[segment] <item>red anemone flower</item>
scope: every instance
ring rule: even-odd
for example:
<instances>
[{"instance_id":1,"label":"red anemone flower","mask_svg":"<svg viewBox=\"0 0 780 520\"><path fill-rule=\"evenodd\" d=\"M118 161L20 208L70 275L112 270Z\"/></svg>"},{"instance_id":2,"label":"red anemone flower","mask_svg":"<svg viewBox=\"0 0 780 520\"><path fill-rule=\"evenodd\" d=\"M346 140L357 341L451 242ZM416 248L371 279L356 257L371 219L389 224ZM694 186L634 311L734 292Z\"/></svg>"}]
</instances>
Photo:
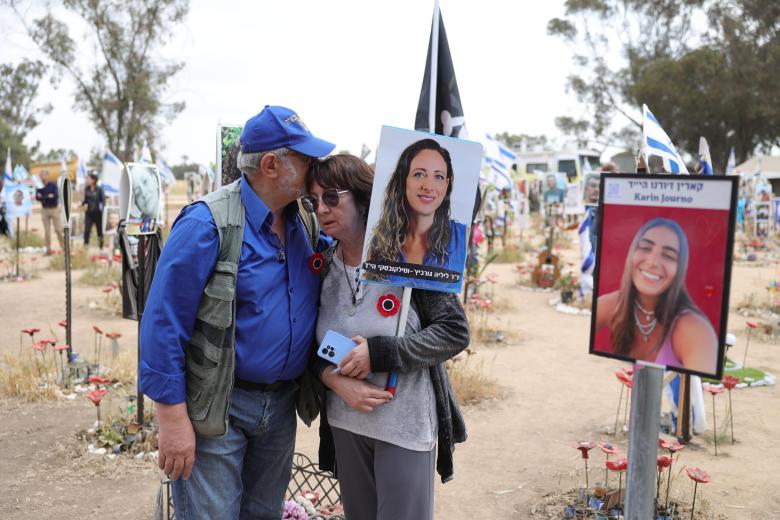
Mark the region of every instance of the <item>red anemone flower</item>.
<instances>
[{"instance_id":1,"label":"red anemone flower","mask_svg":"<svg viewBox=\"0 0 780 520\"><path fill-rule=\"evenodd\" d=\"M32 346L33 349L37 351L44 351L45 349L49 344L50 343L46 340L38 340L40 341L35 341Z\"/></svg>"},{"instance_id":2,"label":"red anemone flower","mask_svg":"<svg viewBox=\"0 0 780 520\"><path fill-rule=\"evenodd\" d=\"M111 282L111 284L110 284L113 289L117 289L119 288L119 284L116 282Z\"/></svg>"},{"instance_id":3,"label":"red anemone flower","mask_svg":"<svg viewBox=\"0 0 780 520\"><path fill-rule=\"evenodd\" d=\"M31 336L41 331L40 330L39 328L28 328L26 329L21 329L21 333L22 332Z\"/></svg>"},{"instance_id":4,"label":"red anemone flower","mask_svg":"<svg viewBox=\"0 0 780 520\"><path fill-rule=\"evenodd\" d=\"M622 370L626 375L631 376L633 375L634 371L634 369L632 368L625 368L626 367L622 368Z\"/></svg>"},{"instance_id":5,"label":"red anemone flower","mask_svg":"<svg viewBox=\"0 0 780 520\"><path fill-rule=\"evenodd\" d=\"M97 389L93 391L86 394L89 399L96 405L94 406L99 406L99 405L103 398L108 392L106 389Z\"/></svg>"},{"instance_id":6,"label":"red anemone flower","mask_svg":"<svg viewBox=\"0 0 780 520\"><path fill-rule=\"evenodd\" d=\"M616 378L628 386L632 383L632 378L628 375L622 371L617 371L613 374L615 374Z\"/></svg>"},{"instance_id":7,"label":"red anemone flower","mask_svg":"<svg viewBox=\"0 0 780 520\"><path fill-rule=\"evenodd\" d=\"M613 471L622 472L627 469L628 462L626 457L622 457L615 459L607 460L606 463L607 468Z\"/></svg>"},{"instance_id":8,"label":"red anemone flower","mask_svg":"<svg viewBox=\"0 0 780 520\"><path fill-rule=\"evenodd\" d=\"M103 332L98 326L94 325L93 324L93 329L96 334L103 334Z\"/></svg>"},{"instance_id":9,"label":"red anemone flower","mask_svg":"<svg viewBox=\"0 0 780 520\"><path fill-rule=\"evenodd\" d=\"M91 383L102 384L110 383L111 379L102 377L96 375L92 375L86 380Z\"/></svg>"},{"instance_id":10,"label":"red anemone flower","mask_svg":"<svg viewBox=\"0 0 780 520\"><path fill-rule=\"evenodd\" d=\"M671 465L673 461L672 457L662 455L657 457L657 465L659 469L660 470L667 467L671 466Z\"/></svg>"},{"instance_id":11,"label":"red anemone flower","mask_svg":"<svg viewBox=\"0 0 780 520\"><path fill-rule=\"evenodd\" d=\"M710 482L711 478L709 474L704 470L700 468L696 467L687 467L686 471L689 477L696 482L704 484Z\"/></svg>"},{"instance_id":12,"label":"red anemone flower","mask_svg":"<svg viewBox=\"0 0 780 520\"><path fill-rule=\"evenodd\" d=\"M487 309L491 309L492 307L492 300L488 299L484 299L486 300L482 300L481 305L482 308Z\"/></svg>"},{"instance_id":13,"label":"red anemone flower","mask_svg":"<svg viewBox=\"0 0 780 520\"><path fill-rule=\"evenodd\" d=\"M753 329L754 329L758 328L758 324L755 322L747 321L746 324L747 327Z\"/></svg>"},{"instance_id":14,"label":"red anemone flower","mask_svg":"<svg viewBox=\"0 0 780 520\"><path fill-rule=\"evenodd\" d=\"M55 338L50 338L46 340L49 344L53 346L56 345L57 341L57 339Z\"/></svg>"},{"instance_id":15,"label":"red anemone flower","mask_svg":"<svg viewBox=\"0 0 780 520\"><path fill-rule=\"evenodd\" d=\"M325 259L324 255L320 252L316 252L309 258L308 262L308 266L311 271L316 274L320 274L325 266Z\"/></svg>"},{"instance_id":16,"label":"red anemone flower","mask_svg":"<svg viewBox=\"0 0 780 520\"><path fill-rule=\"evenodd\" d=\"M68 322L65 320L61 320L58 324L59 326L67 329L68 327Z\"/></svg>"},{"instance_id":17,"label":"red anemone flower","mask_svg":"<svg viewBox=\"0 0 780 520\"><path fill-rule=\"evenodd\" d=\"M606 442L600 442L598 445L601 450L606 454L616 454L620 453L620 449L618 447Z\"/></svg>"},{"instance_id":18,"label":"red anemone flower","mask_svg":"<svg viewBox=\"0 0 780 520\"><path fill-rule=\"evenodd\" d=\"M721 387L717 387L712 385L708 385L708 386L704 388L704 390L712 394L713 396L721 393L725 390Z\"/></svg>"},{"instance_id":19,"label":"red anemone flower","mask_svg":"<svg viewBox=\"0 0 780 520\"><path fill-rule=\"evenodd\" d=\"M659 438L659 446L664 449L672 453L682 450L685 446L676 440L671 441L667 441Z\"/></svg>"},{"instance_id":20,"label":"red anemone flower","mask_svg":"<svg viewBox=\"0 0 780 520\"><path fill-rule=\"evenodd\" d=\"M736 385L740 382L739 378L732 376L728 375L724 377L723 377L722 381L723 385L726 389L730 390L736 387Z\"/></svg>"},{"instance_id":21,"label":"red anemone flower","mask_svg":"<svg viewBox=\"0 0 780 520\"><path fill-rule=\"evenodd\" d=\"M123 335L121 333L114 331L113 332L109 332L105 334L107 338L114 340L119 338Z\"/></svg>"},{"instance_id":22,"label":"red anemone flower","mask_svg":"<svg viewBox=\"0 0 780 520\"><path fill-rule=\"evenodd\" d=\"M379 297L377 304L377 309L382 316L388 317L397 314L400 308L400 302L397 297L391 294L386 294Z\"/></svg>"},{"instance_id":23,"label":"red anemone flower","mask_svg":"<svg viewBox=\"0 0 780 520\"><path fill-rule=\"evenodd\" d=\"M68 349L70 345L66 344L61 344L59 345L53 346L53 349L57 351L63 351Z\"/></svg>"},{"instance_id":24,"label":"red anemone flower","mask_svg":"<svg viewBox=\"0 0 780 520\"><path fill-rule=\"evenodd\" d=\"M589 451L597 445L591 441L578 441L574 446L575 448L580 450L583 459L589 459Z\"/></svg>"},{"instance_id":25,"label":"red anemone flower","mask_svg":"<svg viewBox=\"0 0 780 520\"><path fill-rule=\"evenodd\" d=\"M102 288L101 291L106 294L107 294L113 291L114 289L114 288L110 286L108 287Z\"/></svg>"},{"instance_id":26,"label":"red anemone flower","mask_svg":"<svg viewBox=\"0 0 780 520\"><path fill-rule=\"evenodd\" d=\"M121 254L115 254L113 257L113 261L118 262L120 262L122 259Z\"/></svg>"},{"instance_id":27,"label":"red anemone flower","mask_svg":"<svg viewBox=\"0 0 780 520\"><path fill-rule=\"evenodd\" d=\"M100 257L99 255L93 255L90 257L90 261L93 262L97 261Z\"/></svg>"}]
</instances>

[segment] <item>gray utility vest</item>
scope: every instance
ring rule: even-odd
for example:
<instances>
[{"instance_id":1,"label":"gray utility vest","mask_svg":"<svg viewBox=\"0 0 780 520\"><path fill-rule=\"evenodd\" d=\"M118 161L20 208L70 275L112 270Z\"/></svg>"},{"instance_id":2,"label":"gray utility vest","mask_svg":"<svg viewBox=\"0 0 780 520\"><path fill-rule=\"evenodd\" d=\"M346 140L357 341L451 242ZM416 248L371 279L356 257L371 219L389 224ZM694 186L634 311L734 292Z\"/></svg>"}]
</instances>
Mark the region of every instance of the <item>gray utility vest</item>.
<instances>
[{"instance_id":1,"label":"gray utility vest","mask_svg":"<svg viewBox=\"0 0 780 520\"><path fill-rule=\"evenodd\" d=\"M198 310L192 337L185 351L186 383L186 401L188 413L195 431L201 436L213 438L224 436L227 430L230 395L234 384L235 353L236 281L243 239L245 212L240 193L242 181L238 180L205 196L198 201L206 204L212 213L218 232L220 244L219 255L213 272L205 287ZM306 212L299 202L299 215L313 244L315 244L319 233L316 218L313 214Z\"/></svg>"}]
</instances>

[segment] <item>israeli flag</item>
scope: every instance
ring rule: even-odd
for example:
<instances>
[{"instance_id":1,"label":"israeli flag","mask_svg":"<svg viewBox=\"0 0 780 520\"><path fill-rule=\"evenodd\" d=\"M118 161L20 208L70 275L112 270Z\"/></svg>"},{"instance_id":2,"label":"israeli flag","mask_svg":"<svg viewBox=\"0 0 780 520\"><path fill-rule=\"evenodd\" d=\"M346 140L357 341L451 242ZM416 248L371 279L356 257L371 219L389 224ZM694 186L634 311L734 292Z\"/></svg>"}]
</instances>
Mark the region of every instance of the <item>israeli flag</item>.
<instances>
[{"instance_id":1,"label":"israeli flag","mask_svg":"<svg viewBox=\"0 0 780 520\"><path fill-rule=\"evenodd\" d=\"M158 168L159 174L163 184L166 186L174 185L176 180L172 171L165 161L158 155Z\"/></svg>"},{"instance_id":2,"label":"israeli flag","mask_svg":"<svg viewBox=\"0 0 780 520\"><path fill-rule=\"evenodd\" d=\"M582 293L593 290L593 273L596 258L590 238L590 233L593 223L593 210L591 207L586 213L586 217L579 226L578 231L582 261L580 269L581 270L580 281L580 288Z\"/></svg>"},{"instance_id":3,"label":"israeli flag","mask_svg":"<svg viewBox=\"0 0 780 520\"><path fill-rule=\"evenodd\" d=\"M698 159L701 165L701 172L703 175L712 176L713 174L712 161L708 145L706 138L702 136L700 139L699 148Z\"/></svg>"},{"instance_id":4,"label":"israeli flag","mask_svg":"<svg viewBox=\"0 0 780 520\"><path fill-rule=\"evenodd\" d=\"M103 189L106 194L113 195L119 194L120 184L123 167L122 163L111 151L107 151L104 155L101 176L101 180Z\"/></svg>"},{"instance_id":5,"label":"israeli flag","mask_svg":"<svg viewBox=\"0 0 780 520\"><path fill-rule=\"evenodd\" d=\"M729 155L725 171L725 175L730 175L734 174L736 169L736 165L735 152L733 147L732 147Z\"/></svg>"},{"instance_id":6,"label":"israeli flag","mask_svg":"<svg viewBox=\"0 0 780 520\"><path fill-rule=\"evenodd\" d=\"M11 155L10 146L8 149L7 158L5 166L3 173L3 177L5 181L9 181L13 182L12 171Z\"/></svg>"},{"instance_id":7,"label":"israeli flag","mask_svg":"<svg viewBox=\"0 0 780 520\"><path fill-rule=\"evenodd\" d=\"M141 163L152 164L152 158L150 149L146 140L144 140L143 146L141 150L139 158L138 157L137 162Z\"/></svg>"},{"instance_id":8,"label":"israeli flag","mask_svg":"<svg viewBox=\"0 0 780 520\"><path fill-rule=\"evenodd\" d=\"M517 155L510 149L498 141L490 134L486 134L484 163L489 168L488 181L493 183L498 190L512 187L511 167L517 161Z\"/></svg>"},{"instance_id":9,"label":"israeli flag","mask_svg":"<svg viewBox=\"0 0 780 520\"><path fill-rule=\"evenodd\" d=\"M87 171L85 166L83 162L79 159L77 168L76 181L76 187L78 188L86 184Z\"/></svg>"},{"instance_id":10,"label":"israeli flag","mask_svg":"<svg viewBox=\"0 0 780 520\"><path fill-rule=\"evenodd\" d=\"M26 180L30 177L28 171L21 164L17 164L14 168L12 176L14 181L19 182Z\"/></svg>"},{"instance_id":11,"label":"israeli flag","mask_svg":"<svg viewBox=\"0 0 780 520\"><path fill-rule=\"evenodd\" d=\"M646 105L643 105L643 151L647 157L654 155L662 158L665 167L671 174L688 174L687 168L672 142L655 117Z\"/></svg>"}]
</instances>

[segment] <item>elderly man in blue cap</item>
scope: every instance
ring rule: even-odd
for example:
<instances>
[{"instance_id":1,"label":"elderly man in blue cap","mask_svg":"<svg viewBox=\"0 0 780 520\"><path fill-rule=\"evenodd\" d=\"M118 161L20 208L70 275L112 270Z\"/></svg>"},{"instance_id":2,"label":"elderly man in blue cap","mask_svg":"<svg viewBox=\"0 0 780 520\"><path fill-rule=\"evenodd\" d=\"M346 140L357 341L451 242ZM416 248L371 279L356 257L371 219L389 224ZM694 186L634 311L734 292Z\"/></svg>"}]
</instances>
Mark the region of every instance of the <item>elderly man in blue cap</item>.
<instances>
[{"instance_id":1,"label":"elderly man in blue cap","mask_svg":"<svg viewBox=\"0 0 780 520\"><path fill-rule=\"evenodd\" d=\"M319 276L307 266L314 247L298 215L297 199L304 195L305 179L311 160L328 155L335 145L314 137L296 113L284 107L266 106L262 112L247 121L240 139L241 147L237 162L243 177L183 209L173 226L158 263L141 324L140 386L143 392L155 401L159 426L159 466L172 480L177 519L281 519L285 491L290 478L296 427L295 403L297 386L295 380L305 371L316 320Z\"/></svg>"}]
</instances>

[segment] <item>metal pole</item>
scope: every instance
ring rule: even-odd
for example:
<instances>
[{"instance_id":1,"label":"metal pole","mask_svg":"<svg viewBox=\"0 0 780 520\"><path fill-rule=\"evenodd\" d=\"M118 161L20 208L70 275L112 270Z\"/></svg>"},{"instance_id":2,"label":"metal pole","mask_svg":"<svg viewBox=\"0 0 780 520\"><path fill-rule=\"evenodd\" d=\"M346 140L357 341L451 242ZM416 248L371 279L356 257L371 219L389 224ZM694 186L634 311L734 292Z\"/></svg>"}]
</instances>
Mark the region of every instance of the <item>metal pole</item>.
<instances>
[{"instance_id":1,"label":"metal pole","mask_svg":"<svg viewBox=\"0 0 780 520\"><path fill-rule=\"evenodd\" d=\"M429 133L436 133L436 120L437 116L436 112L438 57L439 31L440 9L438 0L434 0L434 10L431 35L431 63L429 88Z\"/></svg>"},{"instance_id":2,"label":"metal pole","mask_svg":"<svg viewBox=\"0 0 780 520\"><path fill-rule=\"evenodd\" d=\"M145 298L145 249L146 239L145 235L138 235L137 254L138 261L137 265L137 269L138 276L136 290L136 313L138 321L137 356L137 417L136 421L139 425L143 425L144 421L144 396L140 389L140 369L141 355L140 348L141 322Z\"/></svg>"},{"instance_id":3,"label":"metal pole","mask_svg":"<svg viewBox=\"0 0 780 520\"><path fill-rule=\"evenodd\" d=\"M626 493L625 520L646 520L654 517L654 507L657 455L658 438L660 430L660 416L663 381L663 371L661 367L639 362L633 378L634 390L631 405L629 450L628 455L629 460Z\"/></svg>"},{"instance_id":4,"label":"metal pole","mask_svg":"<svg viewBox=\"0 0 780 520\"><path fill-rule=\"evenodd\" d=\"M20 220L17 216L16 221L16 238L15 273L17 279L20 275Z\"/></svg>"}]
</instances>

